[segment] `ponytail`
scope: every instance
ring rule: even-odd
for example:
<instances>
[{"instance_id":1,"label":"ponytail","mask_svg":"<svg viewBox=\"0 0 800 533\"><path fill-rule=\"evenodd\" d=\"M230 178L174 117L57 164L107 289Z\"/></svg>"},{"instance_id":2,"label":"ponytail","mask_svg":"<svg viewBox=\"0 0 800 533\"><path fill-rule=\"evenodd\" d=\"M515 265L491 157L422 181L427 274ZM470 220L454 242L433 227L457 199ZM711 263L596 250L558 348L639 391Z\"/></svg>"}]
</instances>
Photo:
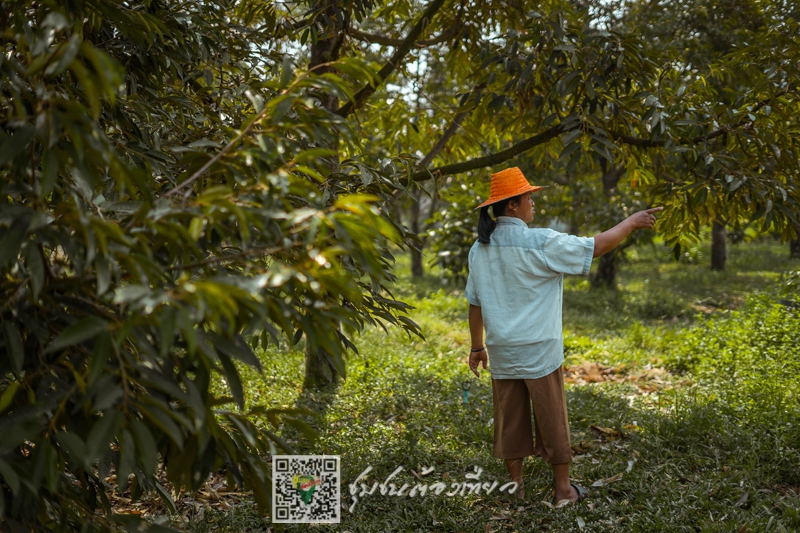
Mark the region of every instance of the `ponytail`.
<instances>
[{"instance_id":1,"label":"ponytail","mask_svg":"<svg viewBox=\"0 0 800 533\"><path fill-rule=\"evenodd\" d=\"M490 237L495 228L496 223L490 216L488 212L490 206L485 206L480 209L480 214L478 224L478 241L483 244L488 244L490 240Z\"/></svg>"},{"instance_id":2,"label":"ponytail","mask_svg":"<svg viewBox=\"0 0 800 533\"><path fill-rule=\"evenodd\" d=\"M495 217L504 216L506 210L510 202L513 200L520 202L523 195L518 196L502 200L481 208L478 224L478 242L489 245L490 237L496 226L496 222L488 213L489 207L492 207L492 212Z\"/></svg>"}]
</instances>

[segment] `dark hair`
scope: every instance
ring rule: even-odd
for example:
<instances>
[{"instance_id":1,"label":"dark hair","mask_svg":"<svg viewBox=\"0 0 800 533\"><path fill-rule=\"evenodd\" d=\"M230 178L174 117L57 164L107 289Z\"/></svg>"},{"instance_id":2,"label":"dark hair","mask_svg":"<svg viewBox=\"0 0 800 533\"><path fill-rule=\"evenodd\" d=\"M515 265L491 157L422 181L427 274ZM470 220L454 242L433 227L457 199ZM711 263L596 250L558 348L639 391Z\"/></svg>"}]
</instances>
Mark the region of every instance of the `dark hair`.
<instances>
[{"instance_id":1,"label":"dark hair","mask_svg":"<svg viewBox=\"0 0 800 533\"><path fill-rule=\"evenodd\" d=\"M494 217L503 216L510 202L515 199L521 203L522 196L530 193L522 193L524 194L502 200L487 206L481 208L478 224L478 241L483 244L489 244L490 237L496 226L496 223L488 213L489 207L491 207Z\"/></svg>"}]
</instances>

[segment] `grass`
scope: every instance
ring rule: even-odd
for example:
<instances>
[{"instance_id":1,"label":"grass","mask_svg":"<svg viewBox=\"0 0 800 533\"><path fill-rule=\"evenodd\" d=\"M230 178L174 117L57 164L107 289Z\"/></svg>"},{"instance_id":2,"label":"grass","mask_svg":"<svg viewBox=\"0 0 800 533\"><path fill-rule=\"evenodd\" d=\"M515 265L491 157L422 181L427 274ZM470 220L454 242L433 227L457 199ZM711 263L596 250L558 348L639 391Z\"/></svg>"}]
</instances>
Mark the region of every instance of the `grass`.
<instances>
[{"instance_id":1,"label":"grass","mask_svg":"<svg viewBox=\"0 0 800 533\"><path fill-rule=\"evenodd\" d=\"M413 532L566 531L684 531L691 532L800 531L800 482L792 472L800 472L800 436L790 427L775 427L775 417L751 415L745 419L719 402L724 396L703 395L706 386L726 387L727 378L721 375L700 387L695 374L678 372L672 363L688 335L700 335L708 317L725 318L754 294L768 294L784 270L800 268L797 260L789 261L787 248L767 239L729 247L728 271L712 274L705 265L674 263L661 247L637 249L622 267L617 291L590 291L586 279L570 278L565 284L564 320L569 411L575 458L571 476L586 486L622 474L618 480L592 489L587 504L554 510L540 502L550 500L551 471L541 460L527 458L523 470L528 495L523 503L500 495L397 497L374 495L362 497L351 514L346 509L353 499L344 499L341 525L285 525L283 531ZM363 482L381 481L399 465L405 468L393 481L414 485L423 468L435 468L425 479L449 483L481 468L481 480L505 482L507 474L501 460L492 457L492 400L489 374L472 379L465 363L469 343L463 287L440 288L436 276L428 274L420 283L402 275L396 293L417 308L411 317L421 325L426 339L409 338L398 330L367 329L357 340L360 353L349 358L347 379L335 387L312 394L302 392L302 352L274 350L262 355L267 371L262 375L244 371L253 402L281 406L304 406L316 413L311 421L321 437L314 443L307 442L289 427L280 432L301 453L341 455L342 495L349 495L348 486L368 465L374 468ZM244 504L231 511L206 513L206 520L189 526L194 532L282 530L258 514L253 505ZM470 383L468 404L462 404L464 382ZM797 350L791 349L784 356L798 360Z\"/></svg>"}]
</instances>

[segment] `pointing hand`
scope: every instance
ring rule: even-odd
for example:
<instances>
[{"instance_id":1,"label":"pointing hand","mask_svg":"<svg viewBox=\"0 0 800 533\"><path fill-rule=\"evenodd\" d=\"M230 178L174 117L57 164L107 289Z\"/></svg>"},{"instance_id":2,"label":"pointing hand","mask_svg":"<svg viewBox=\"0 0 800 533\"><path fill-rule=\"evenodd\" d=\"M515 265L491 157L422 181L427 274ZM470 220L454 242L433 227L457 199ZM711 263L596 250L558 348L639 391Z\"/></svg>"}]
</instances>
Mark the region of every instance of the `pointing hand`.
<instances>
[{"instance_id":1,"label":"pointing hand","mask_svg":"<svg viewBox=\"0 0 800 533\"><path fill-rule=\"evenodd\" d=\"M634 229L652 229L656 221L655 213L662 211L664 207L658 207L636 212L627 219L633 224Z\"/></svg>"}]
</instances>

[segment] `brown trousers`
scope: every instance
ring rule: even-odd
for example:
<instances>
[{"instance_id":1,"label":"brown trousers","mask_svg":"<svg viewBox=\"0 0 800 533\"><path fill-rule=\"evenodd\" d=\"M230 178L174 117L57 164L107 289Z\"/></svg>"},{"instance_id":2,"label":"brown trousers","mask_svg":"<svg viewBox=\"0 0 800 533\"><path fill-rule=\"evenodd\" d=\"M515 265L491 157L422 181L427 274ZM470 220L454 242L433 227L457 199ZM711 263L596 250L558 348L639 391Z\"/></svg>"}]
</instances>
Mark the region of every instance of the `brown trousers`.
<instances>
[{"instance_id":1,"label":"brown trousers","mask_svg":"<svg viewBox=\"0 0 800 533\"><path fill-rule=\"evenodd\" d=\"M572 459L566 401L562 368L560 367L549 375L535 379L493 379L494 427L494 441L493 456L504 459L515 459L537 454L546 462L552 464L570 463ZM533 406L535 433L535 445L532 431L531 416L531 402Z\"/></svg>"}]
</instances>

